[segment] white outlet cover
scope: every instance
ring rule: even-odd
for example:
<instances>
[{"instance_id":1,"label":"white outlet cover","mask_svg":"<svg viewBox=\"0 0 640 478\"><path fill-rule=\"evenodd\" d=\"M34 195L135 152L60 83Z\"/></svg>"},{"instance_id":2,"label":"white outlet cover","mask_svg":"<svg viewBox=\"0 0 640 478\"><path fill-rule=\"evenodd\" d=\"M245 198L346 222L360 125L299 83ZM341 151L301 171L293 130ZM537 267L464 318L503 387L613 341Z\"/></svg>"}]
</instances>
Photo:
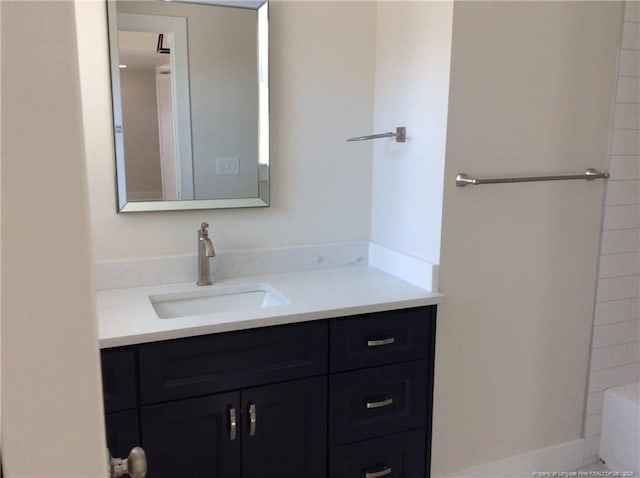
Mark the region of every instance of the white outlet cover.
<instances>
[{"instance_id":1,"label":"white outlet cover","mask_svg":"<svg viewBox=\"0 0 640 478\"><path fill-rule=\"evenodd\" d=\"M225 157L223 158L216 158L216 175L239 175L239 158L235 157Z\"/></svg>"}]
</instances>

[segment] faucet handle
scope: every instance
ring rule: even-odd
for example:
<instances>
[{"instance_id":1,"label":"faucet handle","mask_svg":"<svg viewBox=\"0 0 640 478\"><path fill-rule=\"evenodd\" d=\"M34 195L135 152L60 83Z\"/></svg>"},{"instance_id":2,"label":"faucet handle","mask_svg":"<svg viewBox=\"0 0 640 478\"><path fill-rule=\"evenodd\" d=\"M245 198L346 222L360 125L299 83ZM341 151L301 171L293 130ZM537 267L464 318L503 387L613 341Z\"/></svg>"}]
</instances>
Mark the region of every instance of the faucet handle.
<instances>
[{"instance_id":1,"label":"faucet handle","mask_svg":"<svg viewBox=\"0 0 640 478\"><path fill-rule=\"evenodd\" d=\"M204 237L208 237L208 232L209 224L205 222L201 222L201 227L198 231L199 235L200 234Z\"/></svg>"}]
</instances>

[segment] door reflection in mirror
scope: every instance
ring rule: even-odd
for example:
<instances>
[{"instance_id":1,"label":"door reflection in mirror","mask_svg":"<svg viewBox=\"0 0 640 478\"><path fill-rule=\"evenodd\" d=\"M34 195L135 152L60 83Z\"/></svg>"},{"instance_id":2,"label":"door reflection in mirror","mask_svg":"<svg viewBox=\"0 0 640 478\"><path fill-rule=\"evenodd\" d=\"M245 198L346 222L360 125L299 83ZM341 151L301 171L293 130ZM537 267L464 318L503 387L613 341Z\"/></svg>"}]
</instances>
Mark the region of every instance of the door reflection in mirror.
<instances>
[{"instance_id":1,"label":"door reflection in mirror","mask_svg":"<svg viewBox=\"0 0 640 478\"><path fill-rule=\"evenodd\" d=\"M193 184L189 89L189 77L186 17L117 12L115 2L109 2L109 26L117 180L119 209L132 202L149 203L165 200L194 199ZM171 54L158 51L158 38L161 33L171 45Z\"/></svg>"},{"instance_id":2,"label":"door reflection in mirror","mask_svg":"<svg viewBox=\"0 0 640 478\"><path fill-rule=\"evenodd\" d=\"M118 31L119 59L123 130L130 133L123 140L126 160L127 196L129 200L145 201L162 200L177 200L181 197L177 180L178 176L175 150L172 83L171 76L170 33Z\"/></svg>"}]
</instances>

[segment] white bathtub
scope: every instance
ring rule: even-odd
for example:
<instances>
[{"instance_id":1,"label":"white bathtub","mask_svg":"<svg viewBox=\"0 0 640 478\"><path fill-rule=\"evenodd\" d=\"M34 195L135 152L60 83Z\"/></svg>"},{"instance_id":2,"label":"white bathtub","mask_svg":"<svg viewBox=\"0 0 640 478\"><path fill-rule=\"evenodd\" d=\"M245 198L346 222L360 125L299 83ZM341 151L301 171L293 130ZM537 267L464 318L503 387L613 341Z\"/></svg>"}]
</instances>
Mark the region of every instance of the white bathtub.
<instances>
[{"instance_id":1,"label":"white bathtub","mask_svg":"<svg viewBox=\"0 0 640 478\"><path fill-rule=\"evenodd\" d=\"M640 381L606 390L603 407L599 454L605 465L610 471L627 472L633 472L635 477L640 477Z\"/></svg>"}]
</instances>

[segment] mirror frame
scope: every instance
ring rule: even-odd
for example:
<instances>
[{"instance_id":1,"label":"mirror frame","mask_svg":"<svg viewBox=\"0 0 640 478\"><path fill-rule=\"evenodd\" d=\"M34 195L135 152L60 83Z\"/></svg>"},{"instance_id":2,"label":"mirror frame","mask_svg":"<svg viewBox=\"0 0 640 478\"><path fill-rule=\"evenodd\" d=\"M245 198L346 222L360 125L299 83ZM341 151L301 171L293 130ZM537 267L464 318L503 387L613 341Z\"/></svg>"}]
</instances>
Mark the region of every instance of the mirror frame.
<instances>
[{"instance_id":1,"label":"mirror frame","mask_svg":"<svg viewBox=\"0 0 640 478\"><path fill-rule=\"evenodd\" d=\"M118 134L122 137L121 102L118 60L118 32L116 0L107 0L108 41L111 77L113 143L115 155L115 168L117 200L117 212L144 212L258 207L268 207L270 203L269 90L269 45L268 0L248 1L241 6L224 1L203 1L177 0L181 3L194 3L233 8L245 8L257 11L258 53L257 75L259 84L258 103L259 132L258 137L258 156L256 164L258 171L258 197L219 199L198 199L176 200L132 201L127 200L125 163L123 143ZM181 156L187 154L191 162L190 97L187 85L186 92L187 108L175 104L184 99L184 91L175 95L174 105L179 124L176 133L177 150ZM188 127L188 136L181 132Z\"/></svg>"}]
</instances>

